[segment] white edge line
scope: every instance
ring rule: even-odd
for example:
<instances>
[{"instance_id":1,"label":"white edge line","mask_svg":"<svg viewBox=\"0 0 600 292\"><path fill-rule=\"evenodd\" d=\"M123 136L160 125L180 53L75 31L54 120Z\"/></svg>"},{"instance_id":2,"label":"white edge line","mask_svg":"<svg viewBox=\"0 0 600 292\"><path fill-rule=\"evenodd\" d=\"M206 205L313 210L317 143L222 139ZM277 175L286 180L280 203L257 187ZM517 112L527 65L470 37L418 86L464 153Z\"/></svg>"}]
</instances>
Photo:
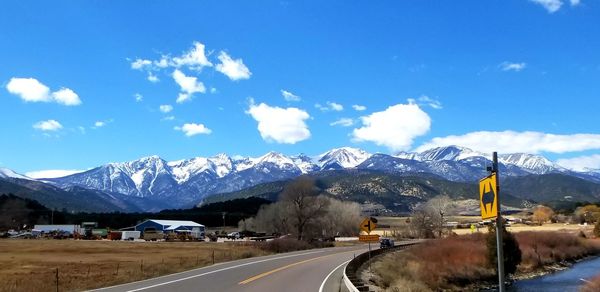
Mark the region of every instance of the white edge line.
<instances>
[{"instance_id":1,"label":"white edge line","mask_svg":"<svg viewBox=\"0 0 600 292\"><path fill-rule=\"evenodd\" d=\"M324 249L320 251L315 251L298 254L289 255L272 258L269 258L257 261L253 261L246 263L228 267L190 276L157 284L126 291L132 292L144 290L169 284L211 274L223 271L237 268L254 264L270 261L281 259L306 255L325 252ZM140 282L149 281L172 276L180 274L193 272L195 270L189 270L181 272L148 279L107 287L96 289L90 291L100 291L104 290L117 288L122 286L135 284ZM212 266L203 267L196 269L197 270L210 268L216 265L211 265ZM229 262L224 262L222 263L218 263L217 265L223 265Z\"/></svg>"},{"instance_id":2,"label":"white edge line","mask_svg":"<svg viewBox=\"0 0 600 292\"><path fill-rule=\"evenodd\" d=\"M346 264L352 260L347 260L336 267L327 275L320 286L319 291L319 292L323 292L324 286L330 276L342 266Z\"/></svg>"}]
</instances>

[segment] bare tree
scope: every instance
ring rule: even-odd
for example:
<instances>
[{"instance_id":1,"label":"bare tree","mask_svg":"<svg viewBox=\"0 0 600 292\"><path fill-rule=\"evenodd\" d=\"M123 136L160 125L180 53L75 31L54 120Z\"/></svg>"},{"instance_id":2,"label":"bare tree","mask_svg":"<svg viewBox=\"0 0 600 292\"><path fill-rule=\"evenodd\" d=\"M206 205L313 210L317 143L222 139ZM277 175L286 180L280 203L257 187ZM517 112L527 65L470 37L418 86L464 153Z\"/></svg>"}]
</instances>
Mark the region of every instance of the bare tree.
<instances>
[{"instance_id":1,"label":"bare tree","mask_svg":"<svg viewBox=\"0 0 600 292\"><path fill-rule=\"evenodd\" d=\"M454 205L452 200L448 196L444 195L434 197L425 203L426 209L432 219L433 230L437 232L439 237L441 237L445 224L446 220L445 216L452 215L449 213L453 213Z\"/></svg>"},{"instance_id":2,"label":"bare tree","mask_svg":"<svg viewBox=\"0 0 600 292\"><path fill-rule=\"evenodd\" d=\"M453 201L447 196L436 196L428 201L415 207L412 214L411 223L412 230L417 233L419 237L423 237L427 238L432 237L436 232L438 237L442 236L446 221L447 216L454 214L455 207Z\"/></svg>"},{"instance_id":3,"label":"bare tree","mask_svg":"<svg viewBox=\"0 0 600 292\"><path fill-rule=\"evenodd\" d=\"M358 203L341 201L320 195L312 180L304 177L292 182L285 188L280 197L280 201L262 207L254 218L245 219L245 222L240 221L239 226L245 226L254 230L272 233L287 234L292 233L299 239L322 237L347 236L357 234L357 225L361 218L361 209Z\"/></svg>"},{"instance_id":4,"label":"bare tree","mask_svg":"<svg viewBox=\"0 0 600 292\"><path fill-rule=\"evenodd\" d=\"M305 228L307 224L314 220L325 212L328 202L324 197L318 196L319 191L316 187L313 179L303 176L289 183L284 189L280 196L280 200L284 205L289 203L290 218L293 220L291 224L295 227L298 240L302 240L303 238Z\"/></svg>"}]
</instances>

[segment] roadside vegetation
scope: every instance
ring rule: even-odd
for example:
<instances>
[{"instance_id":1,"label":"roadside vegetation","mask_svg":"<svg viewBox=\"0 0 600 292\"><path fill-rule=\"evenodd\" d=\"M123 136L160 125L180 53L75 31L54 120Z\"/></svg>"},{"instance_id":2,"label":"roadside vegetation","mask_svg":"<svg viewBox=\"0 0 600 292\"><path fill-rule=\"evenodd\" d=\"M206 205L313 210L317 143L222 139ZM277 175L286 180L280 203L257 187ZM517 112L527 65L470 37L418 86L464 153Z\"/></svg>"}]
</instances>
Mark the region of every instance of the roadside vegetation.
<instances>
[{"instance_id":1,"label":"roadside vegetation","mask_svg":"<svg viewBox=\"0 0 600 292\"><path fill-rule=\"evenodd\" d=\"M475 229L466 228L470 234L456 235L447 223L450 216L456 216L452 202L446 197L437 197L416 207L411 217L407 218L402 231L392 231L388 234L401 238L412 237L432 239L406 250L385 255L372 263L372 271L362 270L362 279L372 285L372 289L384 291L437 291L441 290L458 291L478 290L486 285L493 286L497 282L495 231L493 224ZM576 260L600 253L600 234L600 208L594 205L579 206L572 214L558 214L546 206L538 206L532 209L528 217L519 218L529 225L532 230L543 230L542 225L558 222L563 226L583 224L580 229L573 229L569 232L563 231L524 231L512 233L504 230L505 270L511 279L519 279L534 276L565 267ZM590 287L587 291L598 291L597 287L590 283ZM589 223L596 223L592 233L591 226L587 227ZM600 284L600 276L591 282Z\"/></svg>"},{"instance_id":2,"label":"roadside vegetation","mask_svg":"<svg viewBox=\"0 0 600 292\"><path fill-rule=\"evenodd\" d=\"M491 262L486 245L486 234L476 233L471 235L455 236L429 241L402 252L388 254L372 265L373 273L369 278L370 282L386 291L413 291L450 290L463 291L470 288L475 290L482 281L493 285L496 279L495 264ZM556 232L521 232L514 235L521 253L520 265L516 266L515 277L522 277L542 270L547 266L583 258L600 252L600 243L596 240L580 238L575 235Z\"/></svg>"}]
</instances>

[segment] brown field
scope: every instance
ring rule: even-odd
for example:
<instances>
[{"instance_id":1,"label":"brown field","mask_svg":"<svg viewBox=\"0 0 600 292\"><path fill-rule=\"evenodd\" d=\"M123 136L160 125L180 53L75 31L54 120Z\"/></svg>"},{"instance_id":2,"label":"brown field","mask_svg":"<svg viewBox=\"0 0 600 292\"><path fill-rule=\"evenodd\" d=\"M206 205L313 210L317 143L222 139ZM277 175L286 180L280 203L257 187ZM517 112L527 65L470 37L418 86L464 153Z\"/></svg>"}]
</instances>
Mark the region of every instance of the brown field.
<instances>
[{"instance_id":1,"label":"brown field","mask_svg":"<svg viewBox=\"0 0 600 292\"><path fill-rule=\"evenodd\" d=\"M270 254L253 243L236 242L232 243L183 242L139 242L60 240L7 240L0 240L0 291L56 291L56 272L58 268L58 283L60 291L75 291L101 287L139 280L182 271L213 264L213 252L215 262L219 262Z\"/></svg>"},{"instance_id":2,"label":"brown field","mask_svg":"<svg viewBox=\"0 0 600 292\"><path fill-rule=\"evenodd\" d=\"M586 235L591 236L594 226L590 225L585 226L576 224L554 223L547 223L540 226L536 225L515 224L507 226L507 230L511 232L536 231L559 231L577 234L582 230ZM378 228L371 233L374 234L378 234L382 236L394 236L394 234L405 234L408 228L407 217L377 217L378 224L391 226L388 228ZM477 216L451 216L446 220L463 223L470 222L477 222L481 221L481 218ZM455 228L451 231L459 235L472 234L471 230L469 228L457 229ZM481 227L476 231L484 233L487 233L487 227Z\"/></svg>"}]
</instances>

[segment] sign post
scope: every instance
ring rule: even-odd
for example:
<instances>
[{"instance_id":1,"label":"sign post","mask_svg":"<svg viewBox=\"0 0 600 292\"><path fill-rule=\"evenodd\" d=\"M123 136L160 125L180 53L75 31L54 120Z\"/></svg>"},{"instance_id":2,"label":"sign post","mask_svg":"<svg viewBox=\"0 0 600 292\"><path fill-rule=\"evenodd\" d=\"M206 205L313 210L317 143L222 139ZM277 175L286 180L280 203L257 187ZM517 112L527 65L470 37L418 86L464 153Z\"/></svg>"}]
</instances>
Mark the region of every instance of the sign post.
<instances>
[{"instance_id":1,"label":"sign post","mask_svg":"<svg viewBox=\"0 0 600 292\"><path fill-rule=\"evenodd\" d=\"M499 180L498 165L497 152L493 152L493 164L490 170L491 174L487 177L481 180L479 184L480 196L481 216L483 220L494 218L496 219L496 237L498 269L499 291L504 292L505 291L504 278L504 266L503 243L503 230L502 226L503 222L501 214L501 205L499 193Z\"/></svg>"},{"instance_id":2,"label":"sign post","mask_svg":"<svg viewBox=\"0 0 600 292\"><path fill-rule=\"evenodd\" d=\"M359 234L359 240L362 241L366 241L368 242L369 252L369 270L370 272L371 262L370 264L371 256L371 247L370 243L376 239L378 241L380 236L376 235L370 236L370 232L376 228L376 225L377 221L375 218L371 217L370 218L366 218L362 221L360 225L360 229L368 234L367 236L360 236Z\"/></svg>"}]
</instances>

